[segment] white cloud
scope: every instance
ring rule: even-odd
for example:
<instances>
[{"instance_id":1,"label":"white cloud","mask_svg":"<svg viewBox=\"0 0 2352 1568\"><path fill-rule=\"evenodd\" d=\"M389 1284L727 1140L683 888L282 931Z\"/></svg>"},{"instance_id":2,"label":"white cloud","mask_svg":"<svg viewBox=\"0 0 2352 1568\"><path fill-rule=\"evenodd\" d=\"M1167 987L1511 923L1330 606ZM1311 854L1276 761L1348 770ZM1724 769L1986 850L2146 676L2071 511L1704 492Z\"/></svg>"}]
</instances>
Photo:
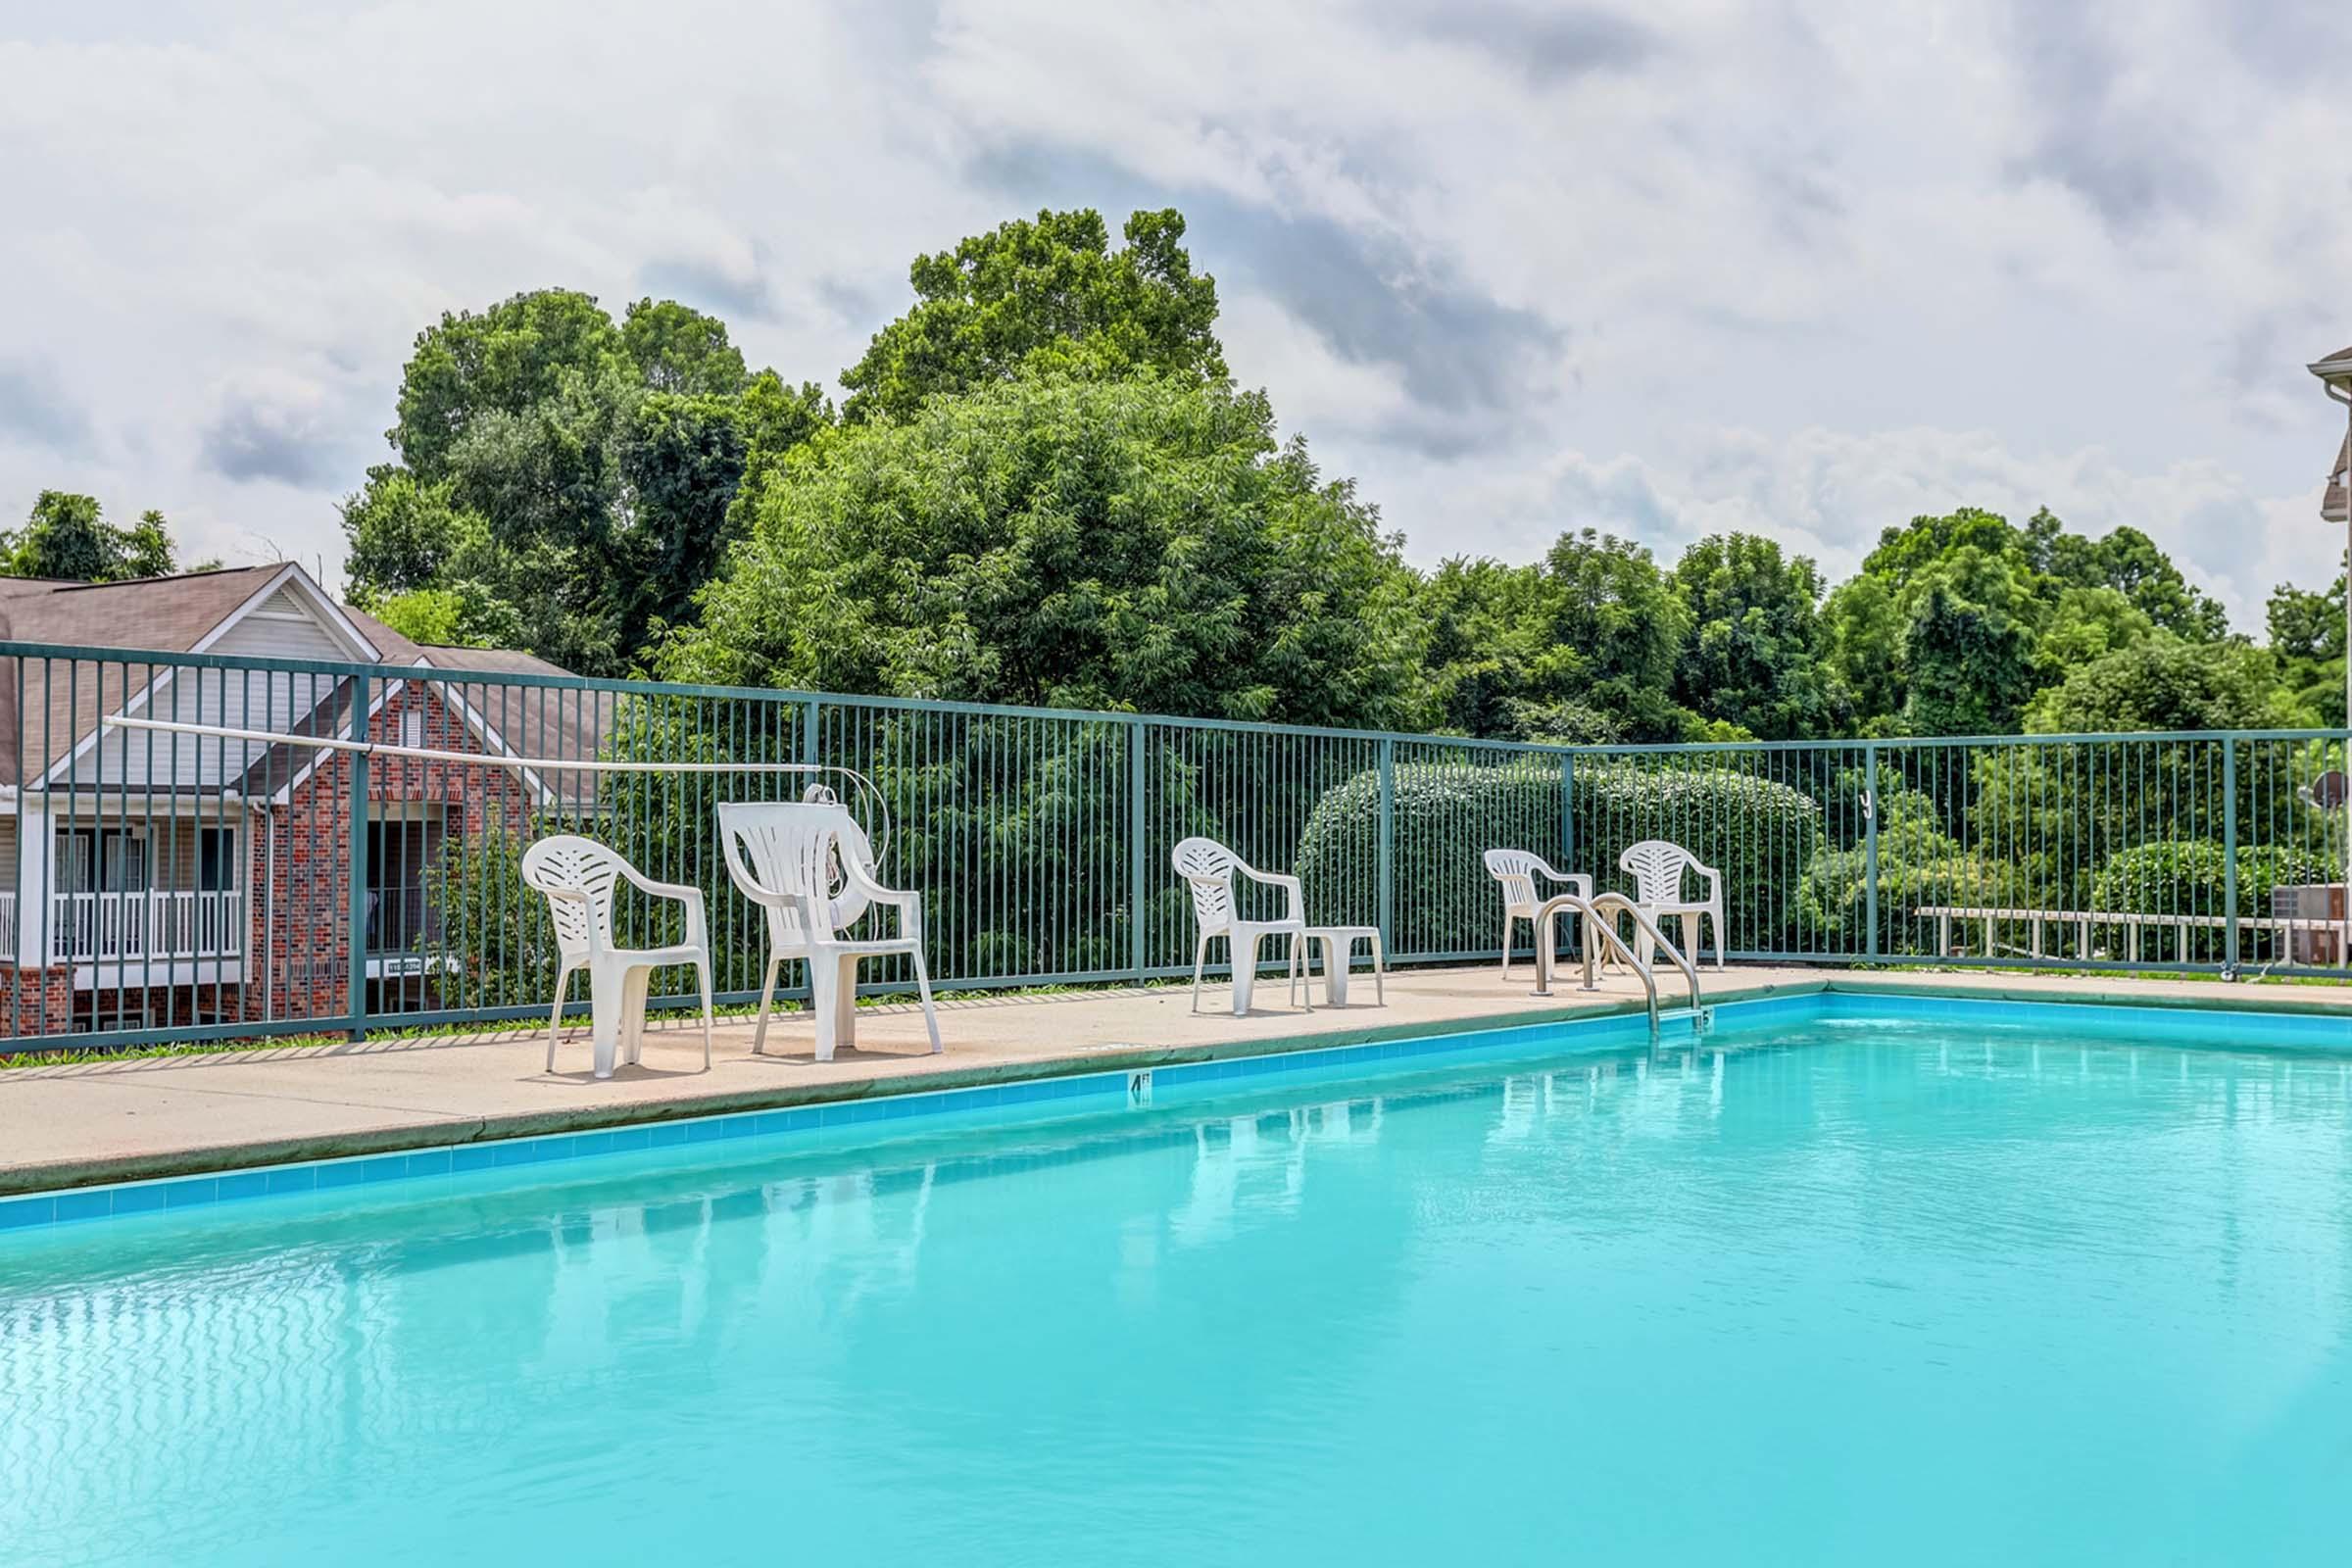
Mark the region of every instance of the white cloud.
<instances>
[{"instance_id":1,"label":"white cloud","mask_svg":"<svg viewBox=\"0 0 2352 1568\"><path fill-rule=\"evenodd\" d=\"M1183 207L1197 261L1225 280L1228 357L1337 471L1354 471L1422 559L1472 548L1526 559L1565 524L1630 527L1669 555L1698 529L1750 526L1846 568L1886 524L1964 502L2023 513L2045 502L2079 527L2138 524L2205 572L2244 622L2278 576L2324 576L2338 547L2308 507L2338 424L2299 364L2352 339L2351 105L2319 61L2352 58L2352 10L2330 0L1962 5L1943 0L1535 4L1068 4L1061 0L858 7L382 1L355 10L230 0L36 12L0 25L0 149L12 220L0 287L13 303L0 511L20 514L43 485L95 489L117 513L158 505L230 556L338 554L333 503L376 458L411 339L439 314L557 282L625 301L669 292L726 315L753 362L829 380L904 302L907 259L1040 204Z\"/></svg>"}]
</instances>

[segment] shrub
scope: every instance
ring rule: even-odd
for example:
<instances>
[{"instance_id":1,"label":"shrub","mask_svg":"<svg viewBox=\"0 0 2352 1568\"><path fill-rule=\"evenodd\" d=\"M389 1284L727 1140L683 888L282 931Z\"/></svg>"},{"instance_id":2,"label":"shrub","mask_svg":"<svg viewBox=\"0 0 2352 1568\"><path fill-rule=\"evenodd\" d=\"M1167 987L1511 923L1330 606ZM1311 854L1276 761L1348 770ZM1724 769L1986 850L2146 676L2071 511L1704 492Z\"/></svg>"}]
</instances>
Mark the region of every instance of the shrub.
<instances>
[{"instance_id":1,"label":"shrub","mask_svg":"<svg viewBox=\"0 0 2352 1568\"><path fill-rule=\"evenodd\" d=\"M2160 914L2219 915L2228 912L2226 874L2228 860L2223 845L2203 839L2173 839L2136 846L2111 858L2093 877L2095 908ZM2237 848L2236 913L2242 917L2269 915L2277 887L2328 883L2340 880L2339 871L2321 854L2294 846L2256 845ZM2181 934L2153 928L2142 933L2140 952L2145 958L2218 962L2228 956L2227 931L2220 928L2191 929ZM2284 946L2276 932L2240 931L2239 953L2242 957L2260 959L2278 956Z\"/></svg>"},{"instance_id":2,"label":"shrub","mask_svg":"<svg viewBox=\"0 0 2352 1568\"><path fill-rule=\"evenodd\" d=\"M1633 892L1632 879L1617 868L1621 853L1643 839L1669 839L1723 872L1728 943L1732 949L1753 952L1788 952L1796 944L1799 875L1823 843L1824 819L1819 801L1796 788L1755 772L1769 753L1726 752L1710 754L1665 754L1594 762L1580 760L1575 771L1577 864L1569 869L1594 871L1596 888Z\"/></svg>"},{"instance_id":3,"label":"shrub","mask_svg":"<svg viewBox=\"0 0 2352 1568\"><path fill-rule=\"evenodd\" d=\"M1753 754L1728 753L1695 759L1575 760L1572 854L1563 851L1562 759L1495 755L1465 748L1449 759L1398 764L1394 772L1395 945L1399 954L1493 953L1498 936L1500 905L1480 854L1489 847L1525 848L1567 870L1592 872L1597 889L1631 890L1631 879L1616 869L1619 853L1642 838L1670 838L1724 872L1729 942L1735 949L1785 949L1794 929L1796 873L1820 843L1821 808L1804 793L1748 771ZM1323 794L1302 834L1298 865L1315 921L1339 918L1334 890L1360 886L1359 868L1378 863L1379 776L1365 769Z\"/></svg>"},{"instance_id":4,"label":"shrub","mask_svg":"<svg viewBox=\"0 0 2352 1568\"><path fill-rule=\"evenodd\" d=\"M2017 864L1970 851L1942 828L1932 799L1916 791L1900 787L1882 792L1879 802L1877 886L1882 955L1930 954L1936 947L1937 920L1913 912L1923 907L2029 906L2027 869ZM1870 868L1866 844L1821 850L1807 865L1799 886L1800 928L1806 952L1861 956L1869 951Z\"/></svg>"}]
</instances>

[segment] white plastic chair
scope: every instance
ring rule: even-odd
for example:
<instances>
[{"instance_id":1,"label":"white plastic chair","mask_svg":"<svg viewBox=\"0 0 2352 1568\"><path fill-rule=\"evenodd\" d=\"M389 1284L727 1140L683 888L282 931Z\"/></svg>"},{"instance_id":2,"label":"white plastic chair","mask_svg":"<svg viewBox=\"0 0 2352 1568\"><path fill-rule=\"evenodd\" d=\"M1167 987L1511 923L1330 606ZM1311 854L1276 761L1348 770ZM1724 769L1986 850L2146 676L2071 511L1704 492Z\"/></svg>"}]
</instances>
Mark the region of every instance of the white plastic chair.
<instances>
[{"instance_id":1,"label":"white plastic chair","mask_svg":"<svg viewBox=\"0 0 2352 1568\"><path fill-rule=\"evenodd\" d=\"M780 967L790 957L808 960L816 1029L815 1060L831 1061L840 1045L855 1045L857 965L867 959L903 956L911 958L932 1054L943 1051L923 955L920 894L887 889L876 880L871 844L849 810L836 803L755 802L719 805L718 821L729 874L739 892L765 911L769 945L754 1046L754 1054L764 1054L764 1037ZM900 910L898 936L859 938L844 935L875 905L893 905Z\"/></svg>"},{"instance_id":2,"label":"white plastic chair","mask_svg":"<svg viewBox=\"0 0 2352 1568\"><path fill-rule=\"evenodd\" d=\"M1296 1005L1305 977L1306 936L1301 887L1298 877L1256 871L1228 849L1205 837L1188 837L1174 846L1173 866L1191 892L1198 932L1192 1006L1197 1013L1208 943L1220 935L1228 940L1232 976L1232 1012L1237 1016L1248 1014L1253 991L1258 945L1265 936L1291 937L1289 1001ZM1239 920L1233 886L1235 873L1284 892L1285 914L1271 922ZM1311 994L1305 1005L1312 1011Z\"/></svg>"},{"instance_id":3,"label":"white plastic chair","mask_svg":"<svg viewBox=\"0 0 2352 1568\"><path fill-rule=\"evenodd\" d=\"M1567 887L1574 895L1589 901L1592 896L1592 878L1583 873L1560 873L1533 852L1508 849L1490 849L1484 852L1485 866L1499 885L1503 904L1502 940L1502 977L1509 978L1516 921L1526 919L1533 929L1533 940L1540 945L1555 942L1547 919L1539 922L1538 910L1546 898L1534 880L1539 876Z\"/></svg>"},{"instance_id":4,"label":"white plastic chair","mask_svg":"<svg viewBox=\"0 0 2352 1568\"><path fill-rule=\"evenodd\" d=\"M651 970L689 963L698 971L703 1002L705 1068L710 1067L712 1013L711 974L704 895L695 887L652 882L612 849L576 835L555 835L537 841L525 852L520 868L524 882L548 897L561 961L551 1018L546 1069L553 1072L563 1010L570 975L584 968L590 975L594 1077L611 1078L617 1054L632 1064L641 1062L644 1017ZM618 882L624 879L649 895L675 901L685 906L685 940L671 947L638 950L617 947L611 918Z\"/></svg>"},{"instance_id":5,"label":"white plastic chair","mask_svg":"<svg viewBox=\"0 0 2352 1568\"><path fill-rule=\"evenodd\" d=\"M1619 865L1636 878L1636 904L1662 930L1666 917L1682 917L1682 949L1695 963L1701 956L1694 937L1705 933L1699 918L1711 919L1715 942L1715 968L1725 969L1725 945L1721 871L1701 863L1690 852L1666 840L1647 840L1631 846L1620 855ZM1689 901L1683 897L1687 872L1695 872L1708 886L1702 900ZM1650 961L1655 946L1645 931L1637 938L1638 955L1645 965Z\"/></svg>"}]
</instances>

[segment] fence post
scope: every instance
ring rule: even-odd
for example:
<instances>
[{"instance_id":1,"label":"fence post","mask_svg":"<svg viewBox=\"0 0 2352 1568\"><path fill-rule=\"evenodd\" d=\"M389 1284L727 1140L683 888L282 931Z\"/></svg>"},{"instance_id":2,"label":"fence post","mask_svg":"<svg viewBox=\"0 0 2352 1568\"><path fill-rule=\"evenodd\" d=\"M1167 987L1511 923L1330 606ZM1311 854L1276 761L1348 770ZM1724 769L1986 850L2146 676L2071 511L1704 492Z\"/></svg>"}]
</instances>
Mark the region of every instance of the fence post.
<instances>
[{"instance_id":1,"label":"fence post","mask_svg":"<svg viewBox=\"0 0 2352 1568\"><path fill-rule=\"evenodd\" d=\"M803 706L801 760L805 765L815 766L820 760L819 725L820 701L811 699ZM805 785L814 780L804 780Z\"/></svg>"},{"instance_id":2,"label":"fence post","mask_svg":"<svg viewBox=\"0 0 2352 1568\"><path fill-rule=\"evenodd\" d=\"M1563 752L1561 759L1561 810L1562 850L1561 866L1573 869L1576 862L1576 850L1573 804L1574 780L1574 752Z\"/></svg>"},{"instance_id":3,"label":"fence post","mask_svg":"<svg viewBox=\"0 0 2352 1568\"><path fill-rule=\"evenodd\" d=\"M350 753L348 873L348 1038L355 1043L364 1039L368 1013L366 997L368 884L367 869L369 760L365 752ZM348 727L350 740L365 741L368 737L370 678L364 673L352 677L353 705Z\"/></svg>"},{"instance_id":4,"label":"fence post","mask_svg":"<svg viewBox=\"0 0 2352 1568\"><path fill-rule=\"evenodd\" d=\"M2237 887L2237 867L2236 737L2225 736L2223 746L2223 785L2225 797L2224 881L2226 946L2226 966L2233 974L2240 960Z\"/></svg>"},{"instance_id":5,"label":"fence post","mask_svg":"<svg viewBox=\"0 0 2352 1568\"><path fill-rule=\"evenodd\" d=\"M1866 779L1863 805L1866 845L1866 888L1867 956L1875 962L1881 956L1879 878L1879 844L1877 814L1878 793L1878 752L1875 744L1866 744Z\"/></svg>"},{"instance_id":6,"label":"fence post","mask_svg":"<svg viewBox=\"0 0 2352 1568\"><path fill-rule=\"evenodd\" d=\"M1395 742L1393 738L1383 738L1380 743L1378 781L1378 921L1384 951L1393 957L1396 952L1394 937L1395 886Z\"/></svg>"},{"instance_id":7,"label":"fence post","mask_svg":"<svg viewBox=\"0 0 2352 1568\"><path fill-rule=\"evenodd\" d=\"M1138 985L1147 979L1146 882L1148 873L1146 846L1147 816L1146 807L1148 723L1139 715L1129 726L1130 777L1129 828L1130 840L1130 961Z\"/></svg>"}]
</instances>

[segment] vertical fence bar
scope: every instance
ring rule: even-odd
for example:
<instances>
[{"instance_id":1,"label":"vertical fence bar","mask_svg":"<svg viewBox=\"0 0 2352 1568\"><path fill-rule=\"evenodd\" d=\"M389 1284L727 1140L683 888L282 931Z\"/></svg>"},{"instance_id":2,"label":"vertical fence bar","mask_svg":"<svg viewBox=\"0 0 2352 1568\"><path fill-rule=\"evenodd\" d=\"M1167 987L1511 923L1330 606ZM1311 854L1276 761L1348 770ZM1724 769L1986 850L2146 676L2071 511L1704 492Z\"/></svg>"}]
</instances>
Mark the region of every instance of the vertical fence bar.
<instances>
[{"instance_id":1,"label":"vertical fence bar","mask_svg":"<svg viewBox=\"0 0 2352 1568\"><path fill-rule=\"evenodd\" d=\"M1867 956L1875 962L1881 956L1879 852L1878 749L1874 743L1865 747L1865 790L1863 808L1865 837L1866 943Z\"/></svg>"},{"instance_id":2,"label":"vertical fence bar","mask_svg":"<svg viewBox=\"0 0 2352 1568\"><path fill-rule=\"evenodd\" d=\"M1575 757L1574 752L1562 752L1561 757L1561 797L1560 819L1562 854L1560 867L1573 872L1576 862L1576 847L1574 809Z\"/></svg>"},{"instance_id":3,"label":"vertical fence bar","mask_svg":"<svg viewBox=\"0 0 2352 1568\"><path fill-rule=\"evenodd\" d=\"M1394 933L1396 875L1395 829L1395 740L1384 737L1379 743L1378 783L1379 816L1376 870L1378 898L1377 919L1385 952L1396 952Z\"/></svg>"},{"instance_id":4,"label":"vertical fence bar","mask_svg":"<svg viewBox=\"0 0 2352 1568\"><path fill-rule=\"evenodd\" d=\"M1127 732L1130 755L1128 830L1129 834L1130 966L1139 985L1147 978L1148 956L1146 925L1147 876L1146 811L1148 722L1140 716L1131 722Z\"/></svg>"},{"instance_id":5,"label":"vertical fence bar","mask_svg":"<svg viewBox=\"0 0 2352 1568\"><path fill-rule=\"evenodd\" d=\"M366 983L367 863L368 760L365 751L351 754L348 860L349 874L347 937L348 943L348 1034L354 1042L364 1039L367 1020ZM352 676L352 707L348 736L355 741L366 741L368 718L369 680L366 673Z\"/></svg>"},{"instance_id":6,"label":"vertical fence bar","mask_svg":"<svg viewBox=\"0 0 2352 1568\"><path fill-rule=\"evenodd\" d=\"M2236 742L2234 735L2223 740L2224 846L2225 963L2233 978L2240 960L2239 940L2237 843L2238 838Z\"/></svg>"}]
</instances>

